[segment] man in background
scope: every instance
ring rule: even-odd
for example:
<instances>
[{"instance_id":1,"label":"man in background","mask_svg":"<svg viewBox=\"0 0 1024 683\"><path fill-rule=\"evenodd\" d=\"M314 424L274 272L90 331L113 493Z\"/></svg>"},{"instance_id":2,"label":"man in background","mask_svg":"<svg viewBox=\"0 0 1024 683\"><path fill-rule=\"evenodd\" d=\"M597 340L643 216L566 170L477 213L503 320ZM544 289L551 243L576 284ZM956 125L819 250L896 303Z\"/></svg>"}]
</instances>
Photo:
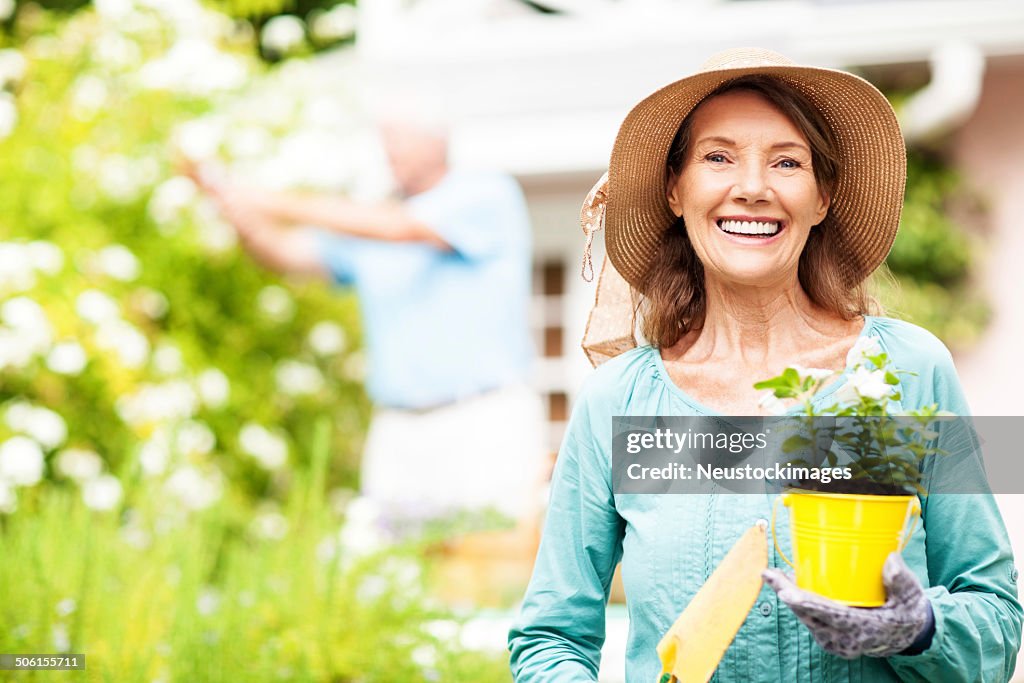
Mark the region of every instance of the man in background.
<instances>
[{"instance_id":1,"label":"man in background","mask_svg":"<svg viewBox=\"0 0 1024 683\"><path fill-rule=\"evenodd\" d=\"M526 383L532 359L528 322L531 262L530 227L521 190L511 177L500 173L462 171L448 167L446 131L435 125L408 120L387 120L378 126L399 196L398 200L370 204L332 195L275 192L244 186L198 167L191 174L238 232L242 246L262 265L278 272L325 278L341 286L354 286L360 305L369 360L367 389L376 407L364 450L360 491L393 523L433 518L454 511L492 507L519 520L533 513L541 474L541 418L539 402Z\"/></svg>"}]
</instances>

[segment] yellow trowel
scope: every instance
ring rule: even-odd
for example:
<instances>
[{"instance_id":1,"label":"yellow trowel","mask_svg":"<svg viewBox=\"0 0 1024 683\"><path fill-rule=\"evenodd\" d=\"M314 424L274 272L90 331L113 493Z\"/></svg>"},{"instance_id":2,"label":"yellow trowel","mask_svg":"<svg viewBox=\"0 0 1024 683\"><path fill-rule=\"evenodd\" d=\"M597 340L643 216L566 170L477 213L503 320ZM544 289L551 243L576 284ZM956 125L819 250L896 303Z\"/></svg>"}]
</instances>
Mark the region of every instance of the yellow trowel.
<instances>
[{"instance_id":1,"label":"yellow trowel","mask_svg":"<svg viewBox=\"0 0 1024 683\"><path fill-rule=\"evenodd\" d=\"M766 523L758 523L749 529L730 550L659 643L657 650L662 663L662 672L657 683L707 683L753 606L762 587L761 573L767 566L767 550Z\"/></svg>"}]
</instances>

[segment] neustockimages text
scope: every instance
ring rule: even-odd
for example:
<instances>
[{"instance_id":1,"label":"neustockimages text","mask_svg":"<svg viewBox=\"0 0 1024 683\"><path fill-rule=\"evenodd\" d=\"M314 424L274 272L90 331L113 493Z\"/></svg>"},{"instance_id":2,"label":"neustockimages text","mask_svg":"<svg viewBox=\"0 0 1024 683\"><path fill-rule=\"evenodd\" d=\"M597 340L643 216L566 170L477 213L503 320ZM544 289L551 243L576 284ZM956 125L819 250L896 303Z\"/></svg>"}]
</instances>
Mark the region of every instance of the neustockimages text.
<instances>
[{"instance_id":1,"label":"neustockimages text","mask_svg":"<svg viewBox=\"0 0 1024 683\"><path fill-rule=\"evenodd\" d=\"M795 481L817 480L824 484L837 480L845 480L852 479L852 470L846 467L818 468L776 464L769 467L756 467L749 465L726 467L699 464L692 466L675 463L660 467L645 467L636 462L628 466L626 473L629 478L635 480L749 480L753 481L762 480Z\"/></svg>"}]
</instances>

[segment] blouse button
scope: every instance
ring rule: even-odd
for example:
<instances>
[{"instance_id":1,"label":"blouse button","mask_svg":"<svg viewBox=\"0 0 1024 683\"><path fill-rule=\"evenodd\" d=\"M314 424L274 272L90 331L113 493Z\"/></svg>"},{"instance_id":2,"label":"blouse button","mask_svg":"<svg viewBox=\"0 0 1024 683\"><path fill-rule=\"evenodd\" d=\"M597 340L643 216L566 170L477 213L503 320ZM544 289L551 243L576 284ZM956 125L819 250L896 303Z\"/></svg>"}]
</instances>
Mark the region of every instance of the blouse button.
<instances>
[{"instance_id":1,"label":"blouse button","mask_svg":"<svg viewBox=\"0 0 1024 683\"><path fill-rule=\"evenodd\" d=\"M773 608L771 603L767 602L763 602L760 606L759 610L762 615L766 617L771 615Z\"/></svg>"}]
</instances>

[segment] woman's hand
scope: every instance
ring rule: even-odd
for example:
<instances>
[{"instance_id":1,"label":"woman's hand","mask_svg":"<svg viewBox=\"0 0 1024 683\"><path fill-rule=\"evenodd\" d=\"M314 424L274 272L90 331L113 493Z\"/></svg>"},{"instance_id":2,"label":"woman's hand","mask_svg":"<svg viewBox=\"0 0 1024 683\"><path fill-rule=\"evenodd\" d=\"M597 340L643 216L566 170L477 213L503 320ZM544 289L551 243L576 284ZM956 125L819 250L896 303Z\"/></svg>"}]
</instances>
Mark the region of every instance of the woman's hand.
<instances>
[{"instance_id":1,"label":"woman's hand","mask_svg":"<svg viewBox=\"0 0 1024 683\"><path fill-rule=\"evenodd\" d=\"M920 583L898 552L889 554L883 569L883 579L887 592L886 604L877 608L849 607L797 587L791 578L778 569L768 569L763 572L764 580L790 608L798 618L811 632L817 643L828 652L850 660L859 656L886 657L900 653L926 634L930 636L935 624L932 609Z\"/></svg>"}]
</instances>

